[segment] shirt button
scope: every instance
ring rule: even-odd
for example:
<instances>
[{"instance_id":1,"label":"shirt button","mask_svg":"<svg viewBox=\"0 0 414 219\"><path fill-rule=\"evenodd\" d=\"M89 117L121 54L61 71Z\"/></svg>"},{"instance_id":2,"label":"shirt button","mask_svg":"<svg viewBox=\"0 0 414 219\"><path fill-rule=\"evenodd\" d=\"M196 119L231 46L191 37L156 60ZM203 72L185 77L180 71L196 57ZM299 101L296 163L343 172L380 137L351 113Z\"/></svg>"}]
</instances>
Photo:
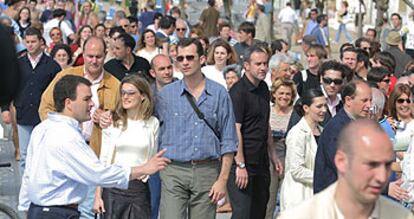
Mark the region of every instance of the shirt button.
<instances>
[{"instance_id":1,"label":"shirt button","mask_svg":"<svg viewBox=\"0 0 414 219\"><path fill-rule=\"evenodd\" d=\"M196 123L195 121L194 125L198 125L197 121Z\"/></svg>"},{"instance_id":2,"label":"shirt button","mask_svg":"<svg viewBox=\"0 0 414 219\"><path fill-rule=\"evenodd\" d=\"M174 113L175 116L178 116L178 113Z\"/></svg>"},{"instance_id":3,"label":"shirt button","mask_svg":"<svg viewBox=\"0 0 414 219\"><path fill-rule=\"evenodd\" d=\"M193 136L196 138L198 138L198 136Z\"/></svg>"},{"instance_id":4,"label":"shirt button","mask_svg":"<svg viewBox=\"0 0 414 219\"><path fill-rule=\"evenodd\" d=\"M33 107L33 104L30 104L30 107Z\"/></svg>"},{"instance_id":5,"label":"shirt button","mask_svg":"<svg viewBox=\"0 0 414 219\"><path fill-rule=\"evenodd\" d=\"M197 148L193 149L196 151L199 149Z\"/></svg>"}]
</instances>

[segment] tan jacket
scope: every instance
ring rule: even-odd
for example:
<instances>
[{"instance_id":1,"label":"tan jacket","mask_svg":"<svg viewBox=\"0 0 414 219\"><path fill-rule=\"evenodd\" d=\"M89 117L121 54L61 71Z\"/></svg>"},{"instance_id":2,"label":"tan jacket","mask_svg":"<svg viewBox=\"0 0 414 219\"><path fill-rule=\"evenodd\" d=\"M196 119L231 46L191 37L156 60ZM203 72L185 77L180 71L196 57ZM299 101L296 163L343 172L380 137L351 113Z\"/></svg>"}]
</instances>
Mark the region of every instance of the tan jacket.
<instances>
[{"instance_id":1,"label":"tan jacket","mask_svg":"<svg viewBox=\"0 0 414 219\"><path fill-rule=\"evenodd\" d=\"M56 110L54 106L53 94L53 90L57 81L61 79L64 75L71 75L84 76L84 65L76 67L66 69L58 73L53 80L49 85L42 95L40 104L39 109L39 116L42 121L46 119L49 112L53 112ZM117 79L109 73L105 71L103 79L99 86L97 93L98 93L99 105L100 108L106 110L115 110L116 98L120 83L118 79ZM98 157L100 153L101 141L101 129L98 124L94 124L90 140L90 145L96 154Z\"/></svg>"},{"instance_id":2,"label":"tan jacket","mask_svg":"<svg viewBox=\"0 0 414 219\"><path fill-rule=\"evenodd\" d=\"M337 183L335 183L330 186L321 192L317 194L311 198L297 206L286 211L282 212L278 219L340 219L336 212L335 201L334 197L336 189ZM376 212L378 216L374 219L414 219L413 214L399 204L384 197L380 196L377 200L375 204Z\"/></svg>"}]
</instances>

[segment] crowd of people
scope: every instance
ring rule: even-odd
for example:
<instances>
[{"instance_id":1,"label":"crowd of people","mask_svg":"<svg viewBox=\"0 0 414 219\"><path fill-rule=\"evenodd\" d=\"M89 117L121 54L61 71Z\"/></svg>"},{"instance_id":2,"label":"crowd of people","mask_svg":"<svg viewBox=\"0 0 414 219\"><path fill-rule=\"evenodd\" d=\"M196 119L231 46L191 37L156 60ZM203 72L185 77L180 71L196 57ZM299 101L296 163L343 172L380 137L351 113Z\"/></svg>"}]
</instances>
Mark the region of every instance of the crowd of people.
<instances>
[{"instance_id":1,"label":"crowd of people","mask_svg":"<svg viewBox=\"0 0 414 219\"><path fill-rule=\"evenodd\" d=\"M29 218L162 218L215 218L218 212L231 212L234 219L251 218L274 218L277 213L282 218L414 218L410 212L414 199L414 170L411 158L414 154L414 88L413 31L403 27L400 14L391 14L393 28L383 29L380 35L375 29L368 29L364 37L353 40L346 28L349 3L342 2L338 15L340 26L333 45L340 43L341 32L345 33L347 43L340 45L338 61L333 57L328 28L328 17L315 9L310 9L299 52L292 50L292 40L297 14L290 3L277 15L283 39L271 40L265 6L253 0L249 5L245 21L235 28L217 9L215 0L209 0L197 23L192 25L178 7L173 7L165 14L156 12L154 2L149 1L139 14L118 10L111 18L93 2L76 3L63 0L47 0L41 3L35 0L12 0L1 5L0 32L8 36L4 39L12 56L6 64L8 72L17 71L16 76L20 81L15 99L2 101L1 116L3 122L13 124L16 154L22 179L18 209L27 212Z\"/></svg>"}]
</instances>

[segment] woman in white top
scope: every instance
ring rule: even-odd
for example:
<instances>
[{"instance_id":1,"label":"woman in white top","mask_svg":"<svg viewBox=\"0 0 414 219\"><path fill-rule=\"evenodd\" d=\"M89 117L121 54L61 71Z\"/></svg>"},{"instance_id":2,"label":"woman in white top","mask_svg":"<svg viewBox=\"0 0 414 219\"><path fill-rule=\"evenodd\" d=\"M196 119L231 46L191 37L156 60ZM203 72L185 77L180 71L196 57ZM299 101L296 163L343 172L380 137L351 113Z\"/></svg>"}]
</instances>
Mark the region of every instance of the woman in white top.
<instances>
[{"instance_id":1,"label":"woman in white top","mask_svg":"<svg viewBox=\"0 0 414 219\"><path fill-rule=\"evenodd\" d=\"M159 41L157 37L156 36L155 32L149 29L146 29L142 34L140 39L138 42L136 55L137 55L144 58L150 63L153 58L158 54L160 54L162 50L159 47Z\"/></svg>"},{"instance_id":2,"label":"woman in white top","mask_svg":"<svg viewBox=\"0 0 414 219\"><path fill-rule=\"evenodd\" d=\"M396 151L403 152L407 150L408 146L412 140L412 137L414 133L414 123L412 107L412 97L411 90L409 86L405 84L397 84L394 88L389 97L388 103L389 105L389 120L390 124L395 127L396 132L395 136L394 149ZM403 159L403 153L397 153L398 158Z\"/></svg>"},{"instance_id":3,"label":"woman in white top","mask_svg":"<svg viewBox=\"0 0 414 219\"><path fill-rule=\"evenodd\" d=\"M231 64L235 64L237 61L237 56L233 48L226 41L221 39L216 39L210 46L207 57L207 65L201 69L204 75L208 78L226 87L227 87L225 77L224 79L223 71L224 67Z\"/></svg>"},{"instance_id":4,"label":"woman in white top","mask_svg":"<svg viewBox=\"0 0 414 219\"><path fill-rule=\"evenodd\" d=\"M295 106L295 110L301 115L303 115L302 119L291 129L287 135L286 140L285 174L281 189L280 197L281 199L280 205L282 211L296 206L313 195L313 178L315 159L317 148L317 143L322 130L322 129L318 123L323 122L327 109L326 107L327 101L321 90L317 89L311 89L305 91Z\"/></svg>"},{"instance_id":5,"label":"woman in white top","mask_svg":"<svg viewBox=\"0 0 414 219\"><path fill-rule=\"evenodd\" d=\"M150 86L145 80L136 75L131 75L126 77L122 80L115 110L112 115L112 125L102 131L102 143L100 155L100 160L108 165L113 164L124 166L131 166L141 165L147 162L156 152L159 125L159 121L153 116L153 101ZM95 198L94 211L99 212L104 211L103 218L128 218L132 219L139 218L150 218L150 196L148 184L147 185L148 176L138 179L130 181L129 185L127 190L117 189L97 188Z\"/></svg>"}]
</instances>

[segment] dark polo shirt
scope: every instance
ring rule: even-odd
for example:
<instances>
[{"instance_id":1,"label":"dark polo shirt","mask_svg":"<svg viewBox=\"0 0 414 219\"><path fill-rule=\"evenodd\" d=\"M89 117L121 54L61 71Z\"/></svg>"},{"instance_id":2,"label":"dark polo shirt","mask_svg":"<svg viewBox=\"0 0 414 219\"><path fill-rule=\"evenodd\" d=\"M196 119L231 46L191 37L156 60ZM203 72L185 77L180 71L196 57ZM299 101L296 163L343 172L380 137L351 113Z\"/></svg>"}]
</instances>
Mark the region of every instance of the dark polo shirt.
<instances>
[{"instance_id":1,"label":"dark polo shirt","mask_svg":"<svg viewBox=\"0 0 414 219\"><path fill-rule=\"evenodd\" d=\"M106 63L105 62L104 68L106 71L110 73L114 76L120 81L126 76L132 74L137 74L142 76L146 79L151 83L154 79L152 77L149 72L150 68L151 68L149 62L145 59L141 57L133 55L135 59L133 64L130 69L128 69L122 64L122 60L119 60L115 58L110 60Z\"/></svg>"},{"instance_id":2,"label":"dark polo shirt","mask_svg":"<svg viewBox=\"0 0 414 219\"><path fill-rule=\"evenodd\" d=\"M229 90L233 105L236 121L236 123L241 123L241 130L243 145L245 163L261 167L268 168L267 140L270 114L270 95L268 87L264 81L261 81L257 88L252 84L245 75Z\"/></svg>"}]
</instances>

